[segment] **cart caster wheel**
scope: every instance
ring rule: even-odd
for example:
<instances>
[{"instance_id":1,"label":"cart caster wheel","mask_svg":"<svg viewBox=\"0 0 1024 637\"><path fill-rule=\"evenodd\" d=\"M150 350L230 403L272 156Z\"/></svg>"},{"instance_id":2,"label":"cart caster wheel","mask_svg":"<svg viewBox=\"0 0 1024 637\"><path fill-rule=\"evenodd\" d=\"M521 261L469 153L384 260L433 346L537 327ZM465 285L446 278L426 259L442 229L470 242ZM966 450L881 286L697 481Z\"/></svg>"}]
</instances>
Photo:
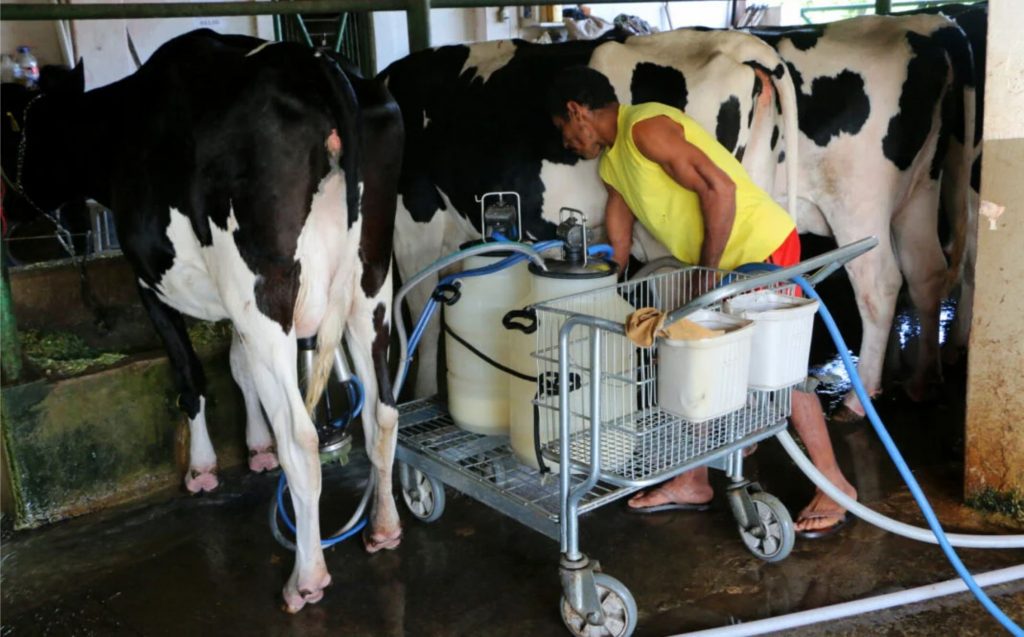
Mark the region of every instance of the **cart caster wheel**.
<instances>
[{"instance_id":1,"label":"cart caster wheel","mask_svg":"<svg viewBox=\"0 0 1024 637\"><path fill-rule=\"evenodd\" d=\"M758 492L750 496L765 532L764 537L758 537L748 531L740 525L739 529L741 537L749 550L757 557L768 562L777 562L786 558L792 550L795 540L795 532L791 517L787 509L776 497L764 492Z\"/></svg>"},{"instance_id":2,"label":"cart caster wheel","mask_svg":"<svg viewBox=\"0 0 1024 637\"><path fill-rule=\"evenodd\" d=\"M602 573L594 573L594 579L605 620L603 625L589 624L584 617L577 613L563 595L561 602L561 613L564 624L573 636L580 637L630 637L636 628L638 613L636 602L629 590L618 579Z\"/></svg>"},{"instance_id":3,"label":"cart caster wheel","mask_svg":"<svg viewBox=\"0 0 1024 637\"><path fill-rule=\"evenodd\" d=\"M443 483L411 466L400 462L399 473L403 499L409 511L418 519L424 522L434 522L442 516L445 506L445 493Z\"/></svg>"}]
</instances>

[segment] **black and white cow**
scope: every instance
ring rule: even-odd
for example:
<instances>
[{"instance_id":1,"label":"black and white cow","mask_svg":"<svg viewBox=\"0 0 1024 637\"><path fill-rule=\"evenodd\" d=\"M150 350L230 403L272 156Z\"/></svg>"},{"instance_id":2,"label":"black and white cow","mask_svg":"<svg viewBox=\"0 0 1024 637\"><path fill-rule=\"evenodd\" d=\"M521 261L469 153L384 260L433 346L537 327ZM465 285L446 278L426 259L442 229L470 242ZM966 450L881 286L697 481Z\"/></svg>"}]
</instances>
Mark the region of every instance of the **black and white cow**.
<instances>
[{"instance_id":1,"label":"black and white cow","mask_svg":"<svg viewBox=\"0 0 1024 637\"><path fill-rule=\"evenodd\" d=\"M795 138L795 98L785 65L771 48L747 34L688 30L615 41L577 41L543 46L518 40L447 46L418 52L392 64L381 74L402 110L406 131L406 151L399 191L401 196L396 225L396 255L401 276L406 278L468 240L480 237L478 196L488 191L509 190L521 193L523 229L526 239L553 239L560 209L565 206L583 210L592 226L602 227L606 193L597 173L597 162L581 160L563 147L561 137L546 112L543 99L552 77L563 67L587 63L608 75L622 103L662 101L684 109L738 157L762 186L772 189L784 142L793 158L798 154ZM421 340L415 389L417 396L432 394L436 386L436 326ZM667 253L638 226L635 255L647 260ZM430 292L428 284L409 294L412 312L418 316Z\"/></svg>"},{"instance_id":2,"label":"black and white cow","mask_svg":"<svg viewBox=\"0 0 1024 637\"><path fill-rule=\"evenodd\" d=\"M970 48L962 30L944 16L916 15L901 17L868 16L815 26L758 30L754 33L774 46L789 65L797 91L800 135L800 204L795 210L799 231L834 237L840 245L871 234L880 238L879 247L847 265L864 328L858 369L870 393L880 392L882 366L899 290L905 278L921 324L918 365L907 389L912 398L922 396L928 381L938 375L939 305L963 256L964 241L959 238L951 269L947 265L938 236L938 208L943 172L951 176L946 190L961 219L968 219L968 183L972 153L948 144L943 132L959 129L960 139L973 139L974 103ZM852 392L844 402L854 413L863 415L863 408ZM963 234L967 224L961 220L955 228Z\"/></svg>"},{"instance_id":3,"label":"black and white cow","mask_svg":"<svg viewBox=\"0 0 1024 637\"><path fill-rule=\"evenodd\" d=\"M73 84L33 97L22 88L4 84L3 167L29 199L45 210L74 197L91 196L115 212L120 244L137 277L140 296L172 359L182 407L189 417L192 439L188 488L195 490L215 487L216 459L206 431L204 373L189 341L182 314L209 320L231 319L236 334L231 353L231 367L245 395L248 412L248 440L256 468L274 465L273 444L290 485L297 519L297 555L294 569L283 590L286 607L293 612L320 599L330 580L320 543L318 504L321 481L317 434L308 412L322 390L335 348L344 334L367 396L363 418L369 456L376 470L377 494L367 546L372 550L397 546L401 530L390 486L397 417L386 361L392 300L391 263L396 184L401 160L402 128L397 109L381 85L348 79L334 60L302 46L196 31L165 43L133 76L84 94L80 63ZM317 372L304 401L297 376L297 338L318 335Z\"/></svg>"},{"instance_id":4,"label":"black and white cow","mask_svg":"<svg viewBox=\"0 0 1024 637\"><path fill-rule=\"evenodd\" d=\"M965 143L973 157L970 173L969 203L966 217L956 203L961 200L955 190L963 181L955 171L963 168L947 164L943 174L943 210L951 230L954 244L949 249L955 254L960 247L954 243L958 239L965 242L957 293L958 302L955 323L948 340L950 359L955 360L968 341L973 305L976 253L977 245L976 241L980 192L982 139L984 115L984 93L988 11L986 2L972 4L954 4L934 6L896 15L937 14L947 16L961 28L969 41L973 60L974 140L964 140L965 129L954 122L950 122L948 137L951 157L957 157Z\"/></svg>"}]
</instances>

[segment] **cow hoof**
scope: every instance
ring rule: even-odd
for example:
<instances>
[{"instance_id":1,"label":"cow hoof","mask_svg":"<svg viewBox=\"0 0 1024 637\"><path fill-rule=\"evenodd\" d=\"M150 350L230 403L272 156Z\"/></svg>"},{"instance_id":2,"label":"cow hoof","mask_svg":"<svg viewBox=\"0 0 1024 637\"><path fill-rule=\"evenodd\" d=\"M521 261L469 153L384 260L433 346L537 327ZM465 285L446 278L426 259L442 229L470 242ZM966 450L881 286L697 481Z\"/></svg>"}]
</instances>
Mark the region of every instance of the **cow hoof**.
<instances>
[{"instance_id":1,"label":"cow hoof","mask_svg":"<svg viewBox=\"0 0 1024 637\"><path fill-rule=\"evenodd\" d=\"M186 488L190 493L194 494L206 491L212 491L217 488L219 484L216 472L216 467L202 470L194 469L190 469L185 478L185 484Z\"/></svg>"},{"instance_id":2,"label":"cow hoof","mask_svg":"<svg viewBox=\"0 0 1024 637\"><path fill-rule=\"evenodd\" d=\"M319 602L324 597L324 591L331 583L331 578L330 574L325 574L317 585L302 586L297 589L292 589L290 585L286 585L283 591L284 603L284 610L289 613L293 614L298 612L307 604L314 604Z\"/></svg>"},{"instance_id":3,"label":"cow hoof","mask_svg":"<svg viewBox=\"0 0 1024 637\"><path fill-rule=\"evenodd\" d=\"M836 408L829 417L830 421L837 424L841 424L850 425L859 423L865 419L865 415L859 414L848 406L844 404Z\"/></svg>"},{"instance_id":4,"label":"cow hoof","mask_svg":"<svg viewBox=\"0 0 1024 637\"><path fill-rule=\"evenodd\" d=\"M401 541L403 535L400 528L396 532L390 535L386 534L369 533L365 530L362 535L365 549L368 553L372 554L382 550L392 550L397 548Z\"/></svg>"},{"instance_id":5,"label":"cow hoof","mask_svg":"<svg viewBox=\"0 0 1024 637\"><path fill-rule=\"evenodd\" d=\"M262 450L252 449L249 450L249 459L248 463L251 471L256 473L269 472L279 467L279 463L276 454L276 448L272 445Z\"/></svg>"}]
</instances>

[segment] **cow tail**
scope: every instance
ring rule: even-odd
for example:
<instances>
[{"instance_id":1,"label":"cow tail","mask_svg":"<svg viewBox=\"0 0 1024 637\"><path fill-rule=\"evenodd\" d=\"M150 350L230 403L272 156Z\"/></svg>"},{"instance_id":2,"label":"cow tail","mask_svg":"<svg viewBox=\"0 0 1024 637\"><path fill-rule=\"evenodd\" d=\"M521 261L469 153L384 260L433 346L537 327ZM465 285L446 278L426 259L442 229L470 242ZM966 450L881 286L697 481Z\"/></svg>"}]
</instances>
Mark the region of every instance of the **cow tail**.
<instances>
[{"instance_id":1,"label":"cow tail","mask_svg":"<svg viewBox=\"0 0 1024 637\"><path fill-rule=\"evenodd\" d=\"M958 284L966 268L973 268L974 264L967 262L967 244L975 235L978 213L976 199L972 196L970 179L975 155L976 90L977 85L974 70L973 53L968 38L960 27L951 22L960 37L951 38L947 44L954 75L954 86L963 102L962 108L964 139L959 165L955 166L952 176L943 174L943 180L953 178L954 182L954 192L962 193L961 200L948 205L954 206L951 220L952 242L950 249L950 262L945 289L947 294Z\"/></svg>"},{"instance_id":2,"label":"cow tail","mask_svg":"<svg viewBox=\"0 0 1024 637\"><path fill-rule=\"evenodd\" d=\"M799 156L798 152L799 138L797 103L796 93L791 74L780 56L776 56L777 65L772 73L777 93L780 97L784 128L786 173L787 179L787 208L791 217L795 220L797 213L799 166Z\"/></svg>"},{"instance_id":3,"label":"cow tail","mask_svg":"<svg viewBox=\"0 0 1024 637\"><path fill-rule=\"evenodd\" d=\"M346 198L344 209L347 219L347 226L350 233L359 216L362 185L362 177L360 173L362 147L359 105L354 90L338 63L326 54L317 52L317 56L324 79L324 90L323 97L328 105L339 136L342 141L342 149L339 162L346 179ZM317 335L317 345L312 372L307 384L305 403L308 411L312 413L326 388L334 363L334 355L341 342L351 305L351 295L345 293L345 282L342 278L346 273L336 271L329 287L328 305Z\"/></svg>"}]
</instances>

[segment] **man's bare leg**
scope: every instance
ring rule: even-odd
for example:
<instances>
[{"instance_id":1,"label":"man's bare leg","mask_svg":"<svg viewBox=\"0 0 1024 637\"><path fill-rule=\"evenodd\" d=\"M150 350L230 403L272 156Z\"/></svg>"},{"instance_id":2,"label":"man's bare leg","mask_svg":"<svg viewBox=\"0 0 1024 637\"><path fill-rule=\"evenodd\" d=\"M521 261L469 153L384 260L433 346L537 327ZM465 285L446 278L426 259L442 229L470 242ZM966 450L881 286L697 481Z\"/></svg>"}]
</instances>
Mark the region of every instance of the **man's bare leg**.
<instances>
[{"instance_id":1,"label":"man's bare leg","mask_svg":"<svg viewBox=\"0 0 1024 637\"><path fill-rule=\"evenodd\" d=\"M830 481L847 495L856 500L857 494L855 489L844 477L837 463L818 398L812 393L794 391L792 395L792 423L807 449L812 462ZM816 494L798 516L794 526L797 531L812 531L826 529L840 523L845 513L845 509L818 489Z\"/></svg>"},{"instance_id":2,"label":"man's bare leg","mask_svg":"<svg viewBox=\"0 0 1024 637\"><path fill-rule=\"evenodd\" d=\"M828 434L823 414L817 398L814 394L794 391L792 395L792 423L808 450L812 462L825 476L851 498L858 497L855 488L848 483L838 466ZM634 495L627 504L632 508L641 509L667 504L707 504L714 496L708 477L708 468L704 466L685 473L651 490ZM845 512L843 507L818 490L812 500L799 515L795 524L796 531L810 531L826 529L840 522Z\"/></svg>"},{"instance_id":3,"label":"man's bare leg","mask_svg":"<svg viewBox=\"0 0 1024 637\"><path fill-rule=\"evenodd\" d=\"M713 490L709 482L707 466L702 466L682 474L648 491L635 494L628 502L628 507L636 509L643 509L666 504L704 504L709 503L713 496Z\"/></svg>"}]
</instances>

